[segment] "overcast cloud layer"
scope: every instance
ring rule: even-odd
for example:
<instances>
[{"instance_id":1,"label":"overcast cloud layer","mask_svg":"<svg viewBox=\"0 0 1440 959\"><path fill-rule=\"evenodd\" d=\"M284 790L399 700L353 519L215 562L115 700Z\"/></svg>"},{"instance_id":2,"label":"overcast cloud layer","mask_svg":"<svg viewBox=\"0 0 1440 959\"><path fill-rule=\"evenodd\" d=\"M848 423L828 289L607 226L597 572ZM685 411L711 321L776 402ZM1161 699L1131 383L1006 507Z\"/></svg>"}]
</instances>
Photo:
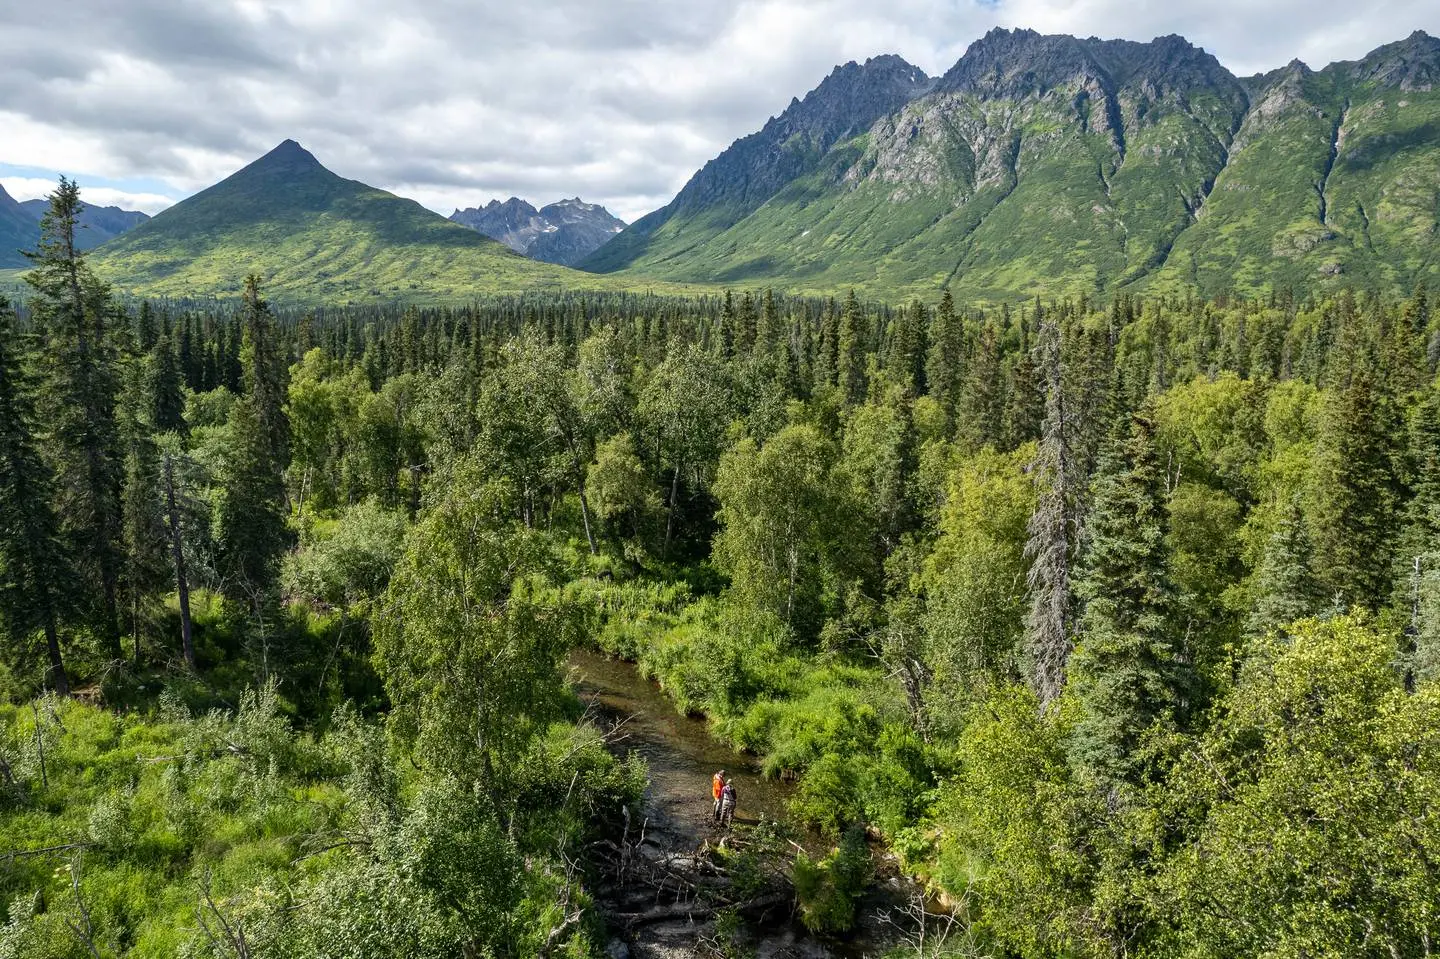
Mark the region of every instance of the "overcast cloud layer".
<instances>
[{"instance_id":1,"label":"overcast cloud layer","mask_svg":"<svg viewBox=\"0 0 1440 959\"><path fill-rule=\"evenodd\" d=\"M1336 59L1353 59L1419 28L1440 35L1440 2L1418 0L1027 0L564 0L396 3L363 0L0 0L0 181L18 200L42 194L58 171L76 177L93 201L154 211L227 175L287 137L296 138L335 172L411 197L441 212L515 194L540 204L578 194L630 220L666 202L701 164L815 86L838 62L895 52L933 75L942 72L992 25L1141 40L1179 32L1243 76L1300 58L1316 68Z\"/></svg>"}]
</instances>

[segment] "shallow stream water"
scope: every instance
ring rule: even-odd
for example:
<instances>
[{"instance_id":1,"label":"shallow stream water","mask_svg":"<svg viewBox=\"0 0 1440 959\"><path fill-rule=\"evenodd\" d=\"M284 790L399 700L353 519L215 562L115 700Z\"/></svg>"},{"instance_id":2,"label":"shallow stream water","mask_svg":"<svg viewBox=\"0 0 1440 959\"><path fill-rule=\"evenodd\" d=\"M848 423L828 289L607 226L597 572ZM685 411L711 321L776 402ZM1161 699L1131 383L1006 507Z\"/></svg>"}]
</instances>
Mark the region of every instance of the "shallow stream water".
<instances>
[{"instance_id":1,"label":"shallow stream water","mask_svg":"<svg viewBox=\"0 0 1440 959\"><path fill-rule=\"evenodd\" d=\"M623 756L634 750L647 761L650 781L644 799L641 827L649 842L669 852L688 853L719 842L724 833L713 823L709 781L717 770L724 769L738 788L737 823L752 824L763 818L790 823L787 802L793 791L791 784L763 778L754 758L739 754L712 736L706 721L680 714L658 685L642 677L634 665L585 650L575 650L568 659L577 691L605 727L623 723L614 749ZM911 885L882 867L876 885L860 904L859 928L839 941L814 937L788 916L751 930L756 957L843 957L854 959L882 956L892 937L874 920L879 910L894 907L914 891ZM669 924L644 927L626 946L630 956L677 958L712 954L698 950L699 938L710 930L703 924ZM794 837L814 855L830 846L820 837L793 826Z\"/></svg>"}]
</instances>

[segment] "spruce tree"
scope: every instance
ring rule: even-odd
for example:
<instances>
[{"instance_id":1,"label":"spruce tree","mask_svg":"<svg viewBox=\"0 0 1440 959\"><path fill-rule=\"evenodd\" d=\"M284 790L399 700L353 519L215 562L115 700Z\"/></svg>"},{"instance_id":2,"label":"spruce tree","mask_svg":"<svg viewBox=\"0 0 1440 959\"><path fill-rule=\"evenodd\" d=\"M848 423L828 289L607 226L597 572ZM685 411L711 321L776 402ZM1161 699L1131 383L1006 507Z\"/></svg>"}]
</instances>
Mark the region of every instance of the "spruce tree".
<instances>
[{"instance_id":1,"label":"spruce tree","mask_svg":"<svg viewBox=\"0 0 1440 959\"><path fill-rule=\"evenodd\" d=\"M55 479L37 449L35 384L24 368L20 352L22 343L14 328L11 304L0 298L0 624L10 636L6 657L14 661L18 646L38 629L43 632L49 664L49 684L62 695L69 694L69 683L59 639L59 629L68 605L64 597L75 595L75 579L50 497Z\"/></svg>"},{"instance_id":2,"label":"spruce tree","mask_svg":"<svg viewBox=\"0 0 1440 959\"><path fill-rule=\"evenodd\" d=\"M886 361L886 367L891 379L901 384L908 396L913 397L924 394L926 385L926 330L929 320L928 312L923 304L917 300L897 315Z\"/></svg>"},{"instance_id":3,"label":"spruce tree","mask_svg":"<svg viewBox=\"0 0 1440 959\"><path fill-rule=\"evenodd\" d=\"M1284 628L1295 621L1318 614L1327 605L1322 590L1311 571L1311 545L1299 502L1293 502L1286 511L1279 525L1268 541L1260 564L1255 573L1253 609L1247 621L1247 630L1253 637Z\"/></svg>"},{"instance_id":4,"label":"spruce tree","mask_svg":"<svg viewBox=\"0 0 1440 959\"><path fill-rule=\"evenodd\" d=\"M139 309L136 322L136 345L140 353L147 353L154 347L159 335L152 308L148 300L142 302Z\"/></svg>"},{"instance_id":5,"label":"spruce tree","mask_svg":"<svg viewBox=\"0 0 1440 959\"><path fill-rule=\"evenodd\" d=\"M240 356L245 392L250 397L265 436L269 460L279 473L289 466L290 427L285 408L287 393L287 366L278 345L276 326L267 303L260 297L259 276L252 274L245 281L243 325ZM412 334L407 361L414 368L421 365ZM412 309L406 313L402 328L408 328L415 313Z\"/></svg>"},{"instance_id":6,"label":"spruce tree","mask_svg":"<svg viewBox=\"0 0 1440 959\"><path fill-rule=\"evenodd\" d=\"M781 315L772 289L766 288L761 303L760 317L757 329L755 353L759 356L768 359L780 358L782 349L788 353L788 328L785 320Z\"/></svg>"},{"instance_id":7,"label":"spruce tree","mask_svg":"<svg viewBox=\"0 0 1440 959\"><path fill-rule=\"evenodd\" d=\"M62 177L42 221L39 249L28 255L34 267L25 277L35 294L30 303L34 322L42 338L41 362L45 381L41 398L41 419L46 429L43 448L50 459L57 492L56 509L64 534L87 583L78 592L98 598L93 618L112 658L121 659L117 606L121 560L121 461L115 411L118 388L116 338L119 316L108 286L96 279L75 243L81 207L77 185Z\"/></svg>"},{"instance_id":8,"label":"spruce tree","mask_svg":"<svg viewBox=\"0 0 1440 959\"><path fill-rule=\"evenodd\" d=\"M1031 602L1025 625L1025 660L1030 683L1043 708L1055 700L1063 690L1070 651L1073 614L1071 574L1078 505L1078 478L1071 445L1072 418L1065 393L1061 354L1060 330L1054 321L1046 317L1041 323L1037 351L1046 382L1046 411L1037 457L1031 472L1038 489L1036 508L1029 521L1026 555L1030 562L1027 580Z\"/></svg>"},{"instance_id":9,"label":"spruce tree","mask_svg":"<svg viewBox=\"0 0 1440 959\"><path fill-rule=\"evenodd\" d=\"M1028 331L1022 318L1021 327L1020 351L1006 371L1005 406L1003 418L1002 449L1011 450L1039 437L1045 411L1045 395L1038 382L1034 357L1028 341Z\"/></svg>"},{"instance_id":10,"label":"spruce tree","mask_svg":"<svg viewBox=\"0 0 1440 959\"><path fill-rule=\"evenodd\" d=\"M1005 403L1004 386L998 335L993 323L985 323L977 337L957 403L955 432L957 441L967 448L976 449L987 446L998 446L1002 436Z\"/></svg>"},{"instance_id":11,"label":"spruce tree","mask_svg":"<svg viewBox=\"0 0 1440 959\"><path fill-rule=\"evenodd\" d=\"M165 530L171 568L176 586L180 617L182 654L188 668L195 672L198 668L193 639L190 596L190 581L187 544L194 528L200 525L203 509L196 504L190 492L190 479L194 466L193 461L186 455L178 434L163 434L158 441L160 464L160 478Z\"/></svg>"},{"instance_id":12,"label":"spruce tree","mask_svg":"<svg viewBox=\"0 0 1440 959\"><path fill-rule=\"evenodd\" d=\"M1344 605L1358 605L1373 611L1390 599L1396 530L1398 421L1393 405L1373 388L1369 374L1362 370L1345 386L1331 388L1311 481L1311 501L1308 511L1317 577L1328 595L1338 597Z\"/></svg>"},{"instance_id":13,"label":"spruce tree","mask_svg":"<svg viewBox=\"0 0 1440 959\"><path fill-rule=\"evenodd\" d=\"M147 362L133 363L120 404L120 422L124 448L122 495L122 531L123 553L122 580L132 640L134 662L139 665L142 606L147 598L165 582L167 566L165 550L166 540L158 496L159 467L157 450L153 438L153 424L148 415L149 399Z\"/></svg>"},{"instance_id":14,"label":"spruce tree","mask_svg":"<svg viewBox=\"0 0 1440 959\"><path fill-rule=\"evenodd\" d=\"M867 320L853 288L848 295L845 307L841 315L837 343L837 382L846 403L852 405L863 402L866 394L866 359L865 344L868 338Z\"/></svg>"},{"instance_id":15,"label":"spruce tree","mask_svg":"<svg viewBox=\"0 0 1440 959\"><path fill-rule=\"evenodd\" d=\"M727 289L724 295L720 313L717 323L717 331L716 342L719 354L722 359L727 361L733 357L737 327L737 318L731 291Z\"/></svg>"},{"instance_id":16,"label":"spruce tree","mask_svg":"<svg viewBox=\"0 0 1440 959\"><path fill-rule=\"evenodd\" d=\"M1094 484L1092 513L1087 525L1087 547L1075 590L1085 606L1079 625L1079 643L1071 660L1070 682L1081 712L1070 742L1073 762L1101 782L1140 781L1147 767L1141 751L1146 735L1154 729L1177 729L1193 685L1191 671L1175 638L1175 597L1170 581L1166 543L1168 524L1164 469L1156 451L1154 425L1147 414L1132 415L1127 432L1118 427Z\"/></svg>"},{"instance_id":17,"label":"spruce tree","mask_svg":"<svg viewBox=\"0 0 1440 959\"><path fill-rule=\"evenodd\" d=\"M180 368L167 336L162 334L157 340L149 355L147 367L148 419L156 432L174 431L183 434L189 431L184 417L185 402Z\"/></svg>"},{"instance_id":18,"label":"spruce tree","mask_svg":"<svg viewBox=\"0 0 1440 959\"><path fill-rule=\"evenodd\" d=\"M737 326L735 340L735 352L741 356L749 356L754 349L757 334L758 322L753 295L748 291L743 294L737 317Z\"/></svg>"},{"instance_id":19,"label":"spruce tree","mask_svg":"<svg viewBox=\"0 0 1440 959\"><path fill-rule=\"evenodd\" d=\"M233 596L259 606L275 583L279 560L287 546L289 537L283 509L284 487L272 457L271 440L254 396L246 395L235 401L228 423L227 454L216 520L216 531L221 569Z\"/></svg>"},{"instance_id":20,"label":"spruce tree","mask_svg":"<svg viewBox=\"0 0 1440 959\"><path fill-rule=\"evenodd\" d=\"M946 290L934 315L925 364L927 391L939 404L946 417L947 429L953 430L963 368L964 335L961 323L955 312L952 295Z\"/></svg>"}]
</instances>

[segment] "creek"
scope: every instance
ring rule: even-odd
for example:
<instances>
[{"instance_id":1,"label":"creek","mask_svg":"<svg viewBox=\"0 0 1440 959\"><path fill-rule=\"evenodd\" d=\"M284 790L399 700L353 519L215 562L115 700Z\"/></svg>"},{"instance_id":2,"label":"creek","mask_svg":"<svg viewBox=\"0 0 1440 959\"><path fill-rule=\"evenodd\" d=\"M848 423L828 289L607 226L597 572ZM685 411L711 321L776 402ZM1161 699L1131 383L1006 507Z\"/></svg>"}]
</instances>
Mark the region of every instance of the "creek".
<instances>
[{"instance_id":1,"label":"creek","mask_svg":"<svg viewBox=\"0 0 1440 959\"><path fill-rule=\"evenodd\" d=\"M641 856L696 860L725 839L725 832L713 822L710 795L711 775L724 768L738 790L736 822L743 829L764 819L785 824L794 840L813 856L825 853L831 844L794 823L787 807L794 785L762 777L757 760L734 751L713 736L705 720L680 714L658 685L640 675L635 665L586 650L575 650L568 660L576 690L602 729L619 727L611 747L622 757L634 751L646 760L649 778L639 822L628 825L625 832ZM899 876L877 848L877 879L859 905L857 929L838 940L811 935L791 913L789 906L746 917L745 944L758 959L792 957L811 959L875 959L895 943L896 929L879 920L882 913L903 908L915 896L915 886ZM618 932L610 953L644 959L671 959L718 955L706 942L715 933L710 920L679 917ZM597 889L597 898L613 910L622 897L620 888Z\"/></svg>"}]
</instances>

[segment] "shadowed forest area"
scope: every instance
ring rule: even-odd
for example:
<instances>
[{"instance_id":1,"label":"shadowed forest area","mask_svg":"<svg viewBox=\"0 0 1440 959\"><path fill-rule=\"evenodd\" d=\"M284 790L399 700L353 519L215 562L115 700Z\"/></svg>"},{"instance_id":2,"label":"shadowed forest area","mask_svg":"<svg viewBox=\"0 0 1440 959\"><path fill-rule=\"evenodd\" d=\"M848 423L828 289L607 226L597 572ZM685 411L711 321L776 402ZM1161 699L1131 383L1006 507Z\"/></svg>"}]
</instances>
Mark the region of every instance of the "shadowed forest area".
<instances>
[{"instance_id":1,"label":"shadowed forest area","mask_svg":"<svg viewBox=\"0 0 1440 959\"><path fill-rule=\"evenodd\" d=\"M120 301L73 247L79 192L62 180L21 302L0 312L0 957L614 957L626 933L599 895L635 830L647 773L576 694L565 661L577 647L629 661L771 779L794 780L786 813L824 852L746 824L694 869L716 879L695 955L754 955L744 910L773 900L821 941L843 942L884 859L926 886L934 915L903 932L890 956L1427 956L1440 929L1440 328L1423 288L1403 300L1366 294L1041 301L1009 306L789 298L761 290L694 298L618 293L488 297L461 308L270 309L257 276L236 304Z\"/></svg>"}]
</instances>

